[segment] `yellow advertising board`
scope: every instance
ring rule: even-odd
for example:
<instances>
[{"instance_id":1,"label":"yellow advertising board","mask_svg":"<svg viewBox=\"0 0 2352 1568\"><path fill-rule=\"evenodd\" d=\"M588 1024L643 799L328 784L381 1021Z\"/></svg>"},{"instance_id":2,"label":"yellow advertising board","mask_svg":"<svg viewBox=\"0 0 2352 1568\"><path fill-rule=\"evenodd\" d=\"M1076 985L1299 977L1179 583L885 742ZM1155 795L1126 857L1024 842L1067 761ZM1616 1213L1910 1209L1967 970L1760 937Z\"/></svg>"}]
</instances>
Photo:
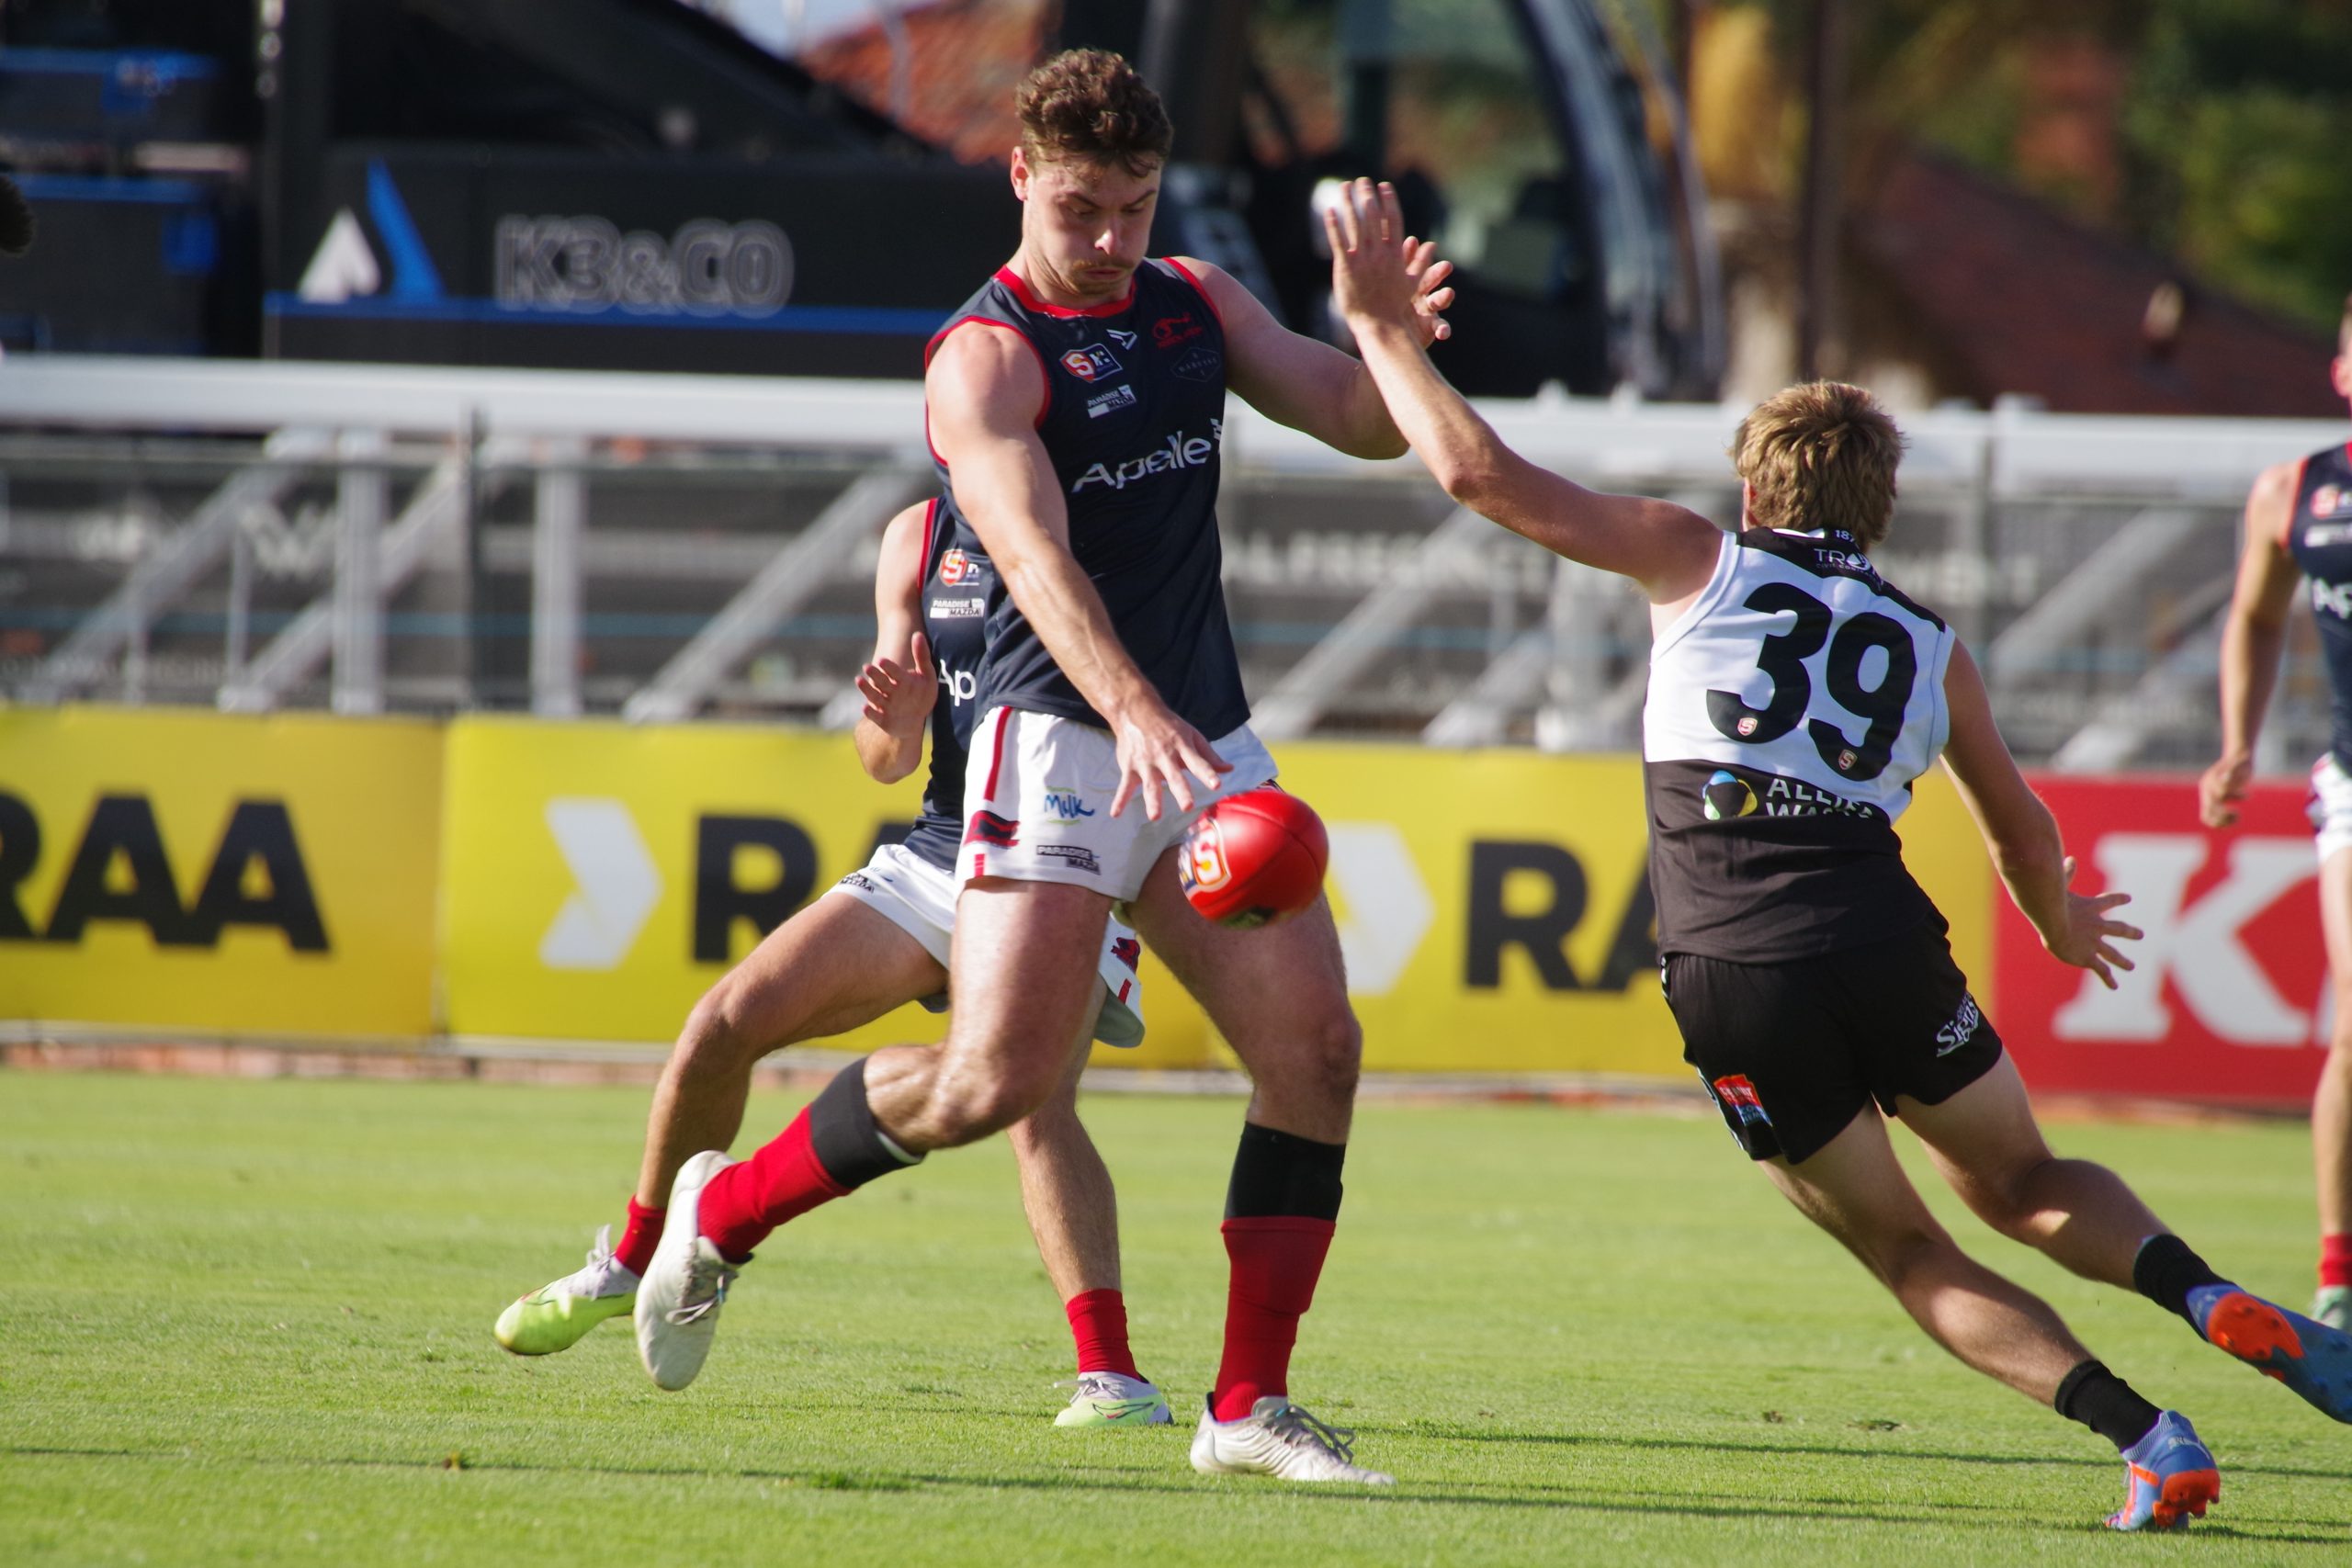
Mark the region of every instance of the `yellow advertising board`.
<instances>
[{"instance_id":1,"label":"yellow advertising board","mask_svg":"<svg viewBox=\"0 0 2352 1568\"><path fill-rule=\"evenodd\" d=\"M668 1042L697 998L771 928L898 836L919 807L920 777L883 789L865 779L847 737L742 725L648 727L478 716L449 723L81 709L0 714L0 1016L237 1032ZM1329 886L1372 1071L1680 1075L1679 1044L1655 981L1639 762L1634 759L1306 742L1284 748L1283 782L1322 813L1332 839ZM1911 864L1951 919L1954 952L1984 992L1992 888L1973 829L1948 784L1930 776L1902 826ZM1224 1059L1206 1021L1147 951L1142 998L1149 1035L1138 1052L1097 1051L1102 1065L1189 1067ZM844 1050L939 1038L941 1020L911 1006L828 1043Z\"/></svg>"},{"instance_id":2,"label":"yellow advertising board","mask_svg":"<svg viewBox=\"0 0 2352 1568\"><path fill-rule=\"evenodd\" d=\"M0 1017L255 1033L420 1035L432 1030L433 914L442 770L442 728L429 721L72 707L0 712Z\"/></svg>"},{"instance_id":3,"label":"yellow advertising board","mask_svg":"<svg viewBox=\"0 0 2352 1568\"><path fill-rule=\"evenodd\" d=\"M886 788L868 780L847 737L749 725L650 726L463 716L449 727L442 918L447 1025L457 1035L665 1042L674 1038L695 1000L775 924L869 858L876 842L895 840L920 810L922 773ZM1205 1022L1155 960L1141 969L1149 1037L1140 1049L1099 1055L1128 1065L1197 1066L1211 1060ZM942 1019L910 1005L825 1043L828 1049L862 1051L898 1042L933 1042L944 1032Z\"/></svg>"},{"instance_id":4,"label":"yellow advertising board","mask_svg":"<svg viewBox=\"0 0 2352 1568\"><path fill-rule=\"evenodd\" d=\"M1538 1073L1584 1071L1663 1075L1680 1074L1679 1038L1658 991L1645 874L1645 820L1639 764L1633 759L1322 744L1284 747L1281 782L1317 808L1332 839L1329 889L1349 964L1351 987L1364 1032L1366 1070Z\"/></svg>"}]
</instances>

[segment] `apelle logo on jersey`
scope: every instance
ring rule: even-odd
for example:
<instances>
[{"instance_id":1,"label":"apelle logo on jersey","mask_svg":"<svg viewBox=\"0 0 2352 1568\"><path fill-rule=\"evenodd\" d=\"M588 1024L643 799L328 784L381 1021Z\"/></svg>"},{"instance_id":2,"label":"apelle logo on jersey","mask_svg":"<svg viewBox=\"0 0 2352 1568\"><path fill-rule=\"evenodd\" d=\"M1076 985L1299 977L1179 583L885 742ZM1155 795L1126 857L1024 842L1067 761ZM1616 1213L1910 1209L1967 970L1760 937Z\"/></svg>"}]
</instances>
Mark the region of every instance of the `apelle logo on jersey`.
<instances>
[{"instance_id":1,"label":"apelle logo on jersey","mask_svg":"<svg viewBox=\"0 0 2352 1568\"><path fill-rule=\"evenodd\" d=\"M1222 435L1222 420L1214 418L1209 421L1210 434L1206 438L1187 435L1182 429L1170 434L1162 446L1144 455L1122 461L1114 466L1098 462L1091 466L1070 487L1073 496L1093 484L1105 485L1114 491L1123 491L1130 482L1170 471L1205 466L1220 449Z\"/></svg>"}]
</instances>

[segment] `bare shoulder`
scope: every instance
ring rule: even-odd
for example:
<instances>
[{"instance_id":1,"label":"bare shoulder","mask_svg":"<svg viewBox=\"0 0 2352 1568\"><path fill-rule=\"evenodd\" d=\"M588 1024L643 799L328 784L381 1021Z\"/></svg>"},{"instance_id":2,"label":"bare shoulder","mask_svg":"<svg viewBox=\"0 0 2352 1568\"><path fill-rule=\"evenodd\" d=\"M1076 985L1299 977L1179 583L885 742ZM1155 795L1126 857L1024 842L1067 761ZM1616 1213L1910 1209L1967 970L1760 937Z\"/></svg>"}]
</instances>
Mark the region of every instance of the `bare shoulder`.
<instances>
[{"instance_id":1,"label":"bare shoulder","mask_svg":"<svg viewBox=\"0 0 2352 1568\"><path fill-rule=\"evenodd\" d=\"M2250 490L2246 504L2249 541L2258 538L2283 549L2286 546L2288 530L2306 461L2299 458L2270 465L2260 472Z\"/></svg>"},{"instance_id":2,"label":"bare shoulder","mask_svg":"<svg viewBox=\"0 0 2352 1568\"><path fill-rule=\"evenodd\" d=\"M1032 379L1039 378L1036 352L1021 332L1009 324L980 317L969 317L948 327L932 347L926 364L926 383L933 386L1017 378L1024 373Z\"/></svg>"}]
</instances>

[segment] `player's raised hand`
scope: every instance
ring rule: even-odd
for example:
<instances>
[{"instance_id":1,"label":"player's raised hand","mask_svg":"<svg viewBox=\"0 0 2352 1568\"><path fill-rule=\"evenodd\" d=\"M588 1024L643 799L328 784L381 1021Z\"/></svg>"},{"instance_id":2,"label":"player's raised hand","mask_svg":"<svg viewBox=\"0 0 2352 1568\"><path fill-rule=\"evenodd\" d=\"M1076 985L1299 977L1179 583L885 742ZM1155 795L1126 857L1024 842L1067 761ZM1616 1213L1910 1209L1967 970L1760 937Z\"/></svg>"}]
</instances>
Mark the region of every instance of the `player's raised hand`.
<instances>
[{"instance_id":1,"label":"player's raised hand","mask_svg":"<svg viewBox=\"0 0 2352 1568\"><path fill-rule=\"evenodd\" d=\"M865 701L862 716L888 735L902 739L919 737L936 702L937 682L926 637L920 631L912 637L910 665L903 667L886 656L864 666L854 683Z\"/></svg>"},{"instance_id":2,"label":"player's raised hand","mask_svg":"<svg viewBox=\"0 0 2352 1568\"><path fill-rule=\"evenodd\" d=\"M1332 255L1334 299L1342 316L1352 322L1422 321L1424 313L1423 287L1452 299L1452 290L1438 288L1443 277L1430 278L1441 264L1414 266L1419 251L1430 248L1413 243L1407 236L1394 186L1360 178L1343 185L1338 199L1324 209L1323 217Z\"/></svg>"},{"instance_id":3,"label":"player's raised hand","mask_svg":"<svg viewBox=\"0 0 2352 1568\"><path fill-rule=\"evenodd\" d=\"M1140 797L1148 820L1158 821L1163 813L1159 793L1163 787L1178 810L1190 811L1196 802L1190 780L1197 780L1206 793L1214 793L1233 765L1224 761L1199 732L1162 706L1157 713L1122 719L1114 728L1121 776L1109 810L1116 818L1131 799Z\"/></svg>"},{"instance_id":4,"label":"player's raised hand","mask_svg":"<svg viewBox=\"0 0 2352 1568\"><path fill-rule=\"evenodd\" d=\"M2211 765L2200 776L2199 787L2200 818L2207 827L2224 828L2233 825L2239 818L2235 804L2245 797L2251 776L2251 759L2242 755L2225 755Z\"/></svg>"},{"instance_id":5,"label":"player's raised hand","mask_svg":"<svg viewBox=\"0 0 2352 1568\"><path fill-rule=\"evenodd\" d=\"M2131 971L2136 965L2113 945L2118 941L2138 941L2144 934L2139 928L2110 918L2109 912L2130 901L2130 895L2118 892L2085 896L2068 887L2064 929L2044 935L2046 950L2063 962L2092 971L2111 991L2118 987L2113 970ZM2070 885L2075 871L2075 859L2069 855L2063 863L2064 880Z\"/></svg>"}]
</instances>

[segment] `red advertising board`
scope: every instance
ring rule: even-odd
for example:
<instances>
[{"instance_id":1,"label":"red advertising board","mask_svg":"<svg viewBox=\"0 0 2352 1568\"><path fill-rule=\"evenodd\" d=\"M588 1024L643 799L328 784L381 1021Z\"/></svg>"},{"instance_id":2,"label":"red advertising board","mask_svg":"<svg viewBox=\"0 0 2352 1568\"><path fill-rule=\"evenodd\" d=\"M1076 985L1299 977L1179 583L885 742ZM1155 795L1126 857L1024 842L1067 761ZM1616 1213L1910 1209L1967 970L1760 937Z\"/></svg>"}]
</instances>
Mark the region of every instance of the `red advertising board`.
<instances>
[{"instance_id":1,"label":"red advertising board","mask_svg":"<svg viewBox=\"0 0 2352 1568\"><path fill-rule=\"evenodd\" d=\"M2193 777L2097 779L2041 774L2031 781L2057 817L2082 891L2124 890L2133 897L2119 913L2147 934L2126 947L2138 966L2111 993L2092 975L2056 963L2007 898L1996 899L1992 996L1995 1021L2029 1085L2044 1091L2285 1105L2308 1101L2324 1059L2330 1016L2306 789L2297 781L2258 783L2233 829L2210 831L2198 821Z\"/></svg>"}]
</instances>

